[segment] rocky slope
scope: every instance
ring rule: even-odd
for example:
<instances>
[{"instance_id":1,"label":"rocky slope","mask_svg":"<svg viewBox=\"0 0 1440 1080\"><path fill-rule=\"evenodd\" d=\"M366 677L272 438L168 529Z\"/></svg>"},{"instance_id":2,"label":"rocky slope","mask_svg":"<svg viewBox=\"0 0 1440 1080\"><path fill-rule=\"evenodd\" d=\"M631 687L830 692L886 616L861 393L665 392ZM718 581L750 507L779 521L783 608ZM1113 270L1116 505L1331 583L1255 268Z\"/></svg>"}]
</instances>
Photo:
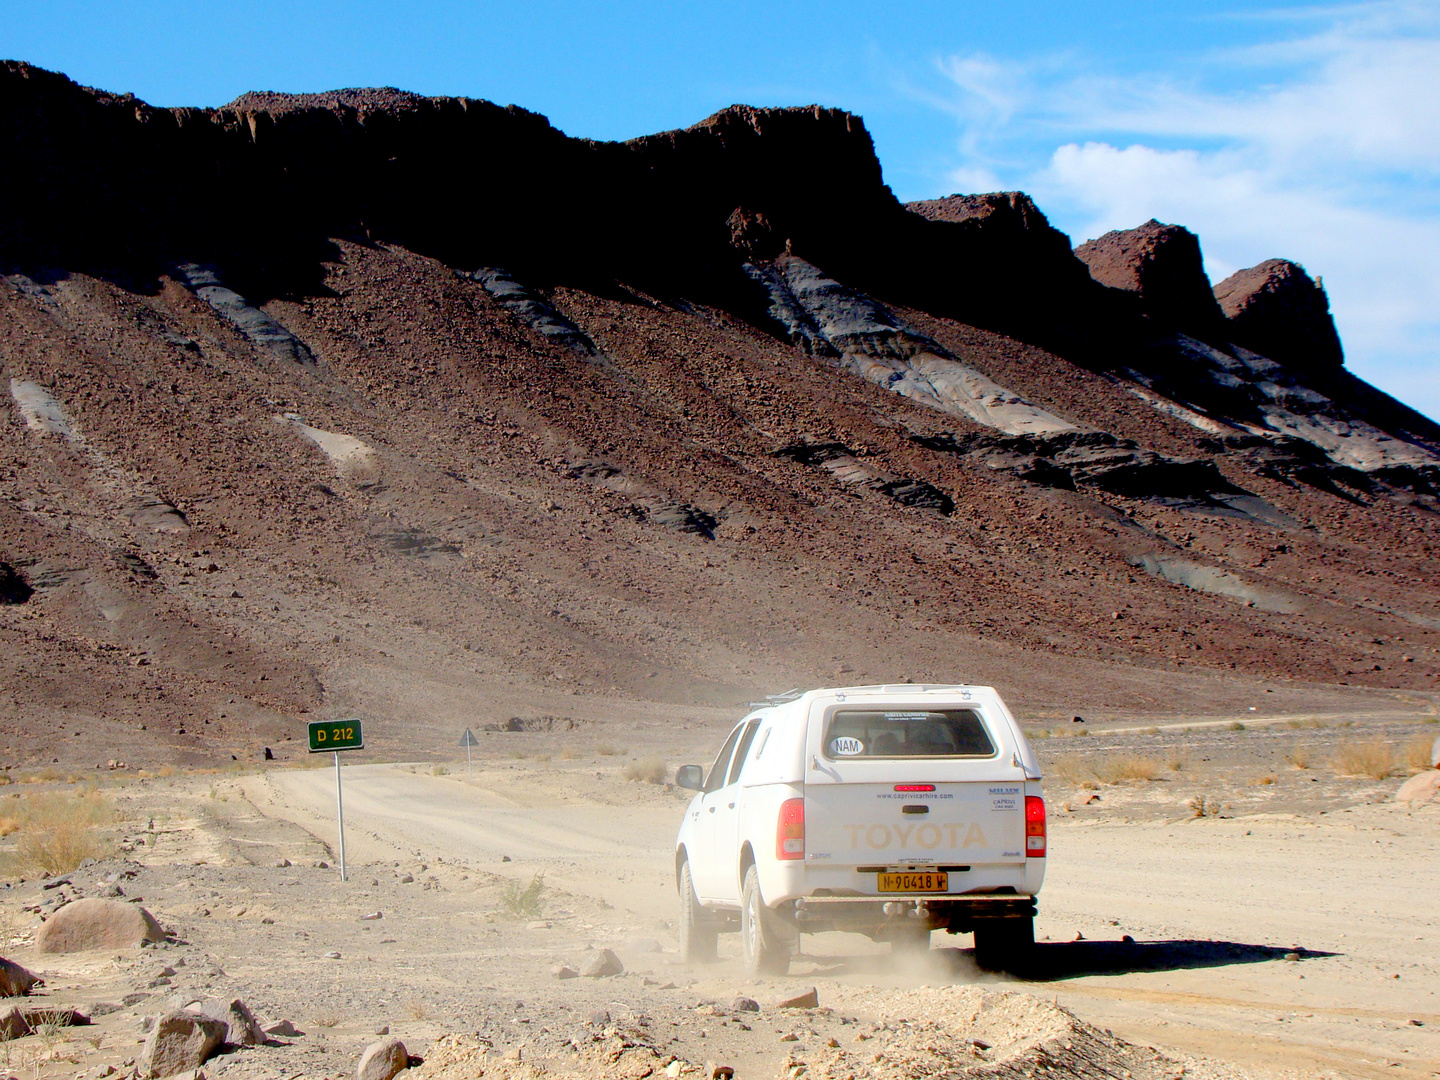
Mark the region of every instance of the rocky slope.
<instances>
[{"instance_id":1,"label":"rocky slope","mask_svg":"<svg viewBox=\"0 0 1440 1080\"><path fill-rule=\"evenodd\" d=\"M11 61L0 76L0 378L10 394L0 455L0 667L11 693L0 705L0 755L89 765L120 755L239 758L294 737L302 719L358 712L394 751L512 715L588 716L730 704L797 683L965 679L1000 684L1029 712L1225 710L1240 703L1368 702L1383 687L1433 697L1440 598L1434 575L1440 428L1345 372L1322 289L1296 265L1272 260L1209 291L1193 234L1154 222L1075 251L1018 192L899 204L886 187L862 121L838 110L730 108L691 128L613 145L568 138L523 109L382 90L247 95L220 110L158 109Z\"/></svg>"}]
</instances>

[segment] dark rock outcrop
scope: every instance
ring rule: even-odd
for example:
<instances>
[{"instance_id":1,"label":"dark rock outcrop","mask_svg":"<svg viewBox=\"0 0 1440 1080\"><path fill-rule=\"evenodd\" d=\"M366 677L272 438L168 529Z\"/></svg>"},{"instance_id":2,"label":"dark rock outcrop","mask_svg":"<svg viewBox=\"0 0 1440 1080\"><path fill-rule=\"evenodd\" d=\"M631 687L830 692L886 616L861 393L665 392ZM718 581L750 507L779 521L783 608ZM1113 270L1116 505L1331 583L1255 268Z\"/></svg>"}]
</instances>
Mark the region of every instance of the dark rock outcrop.
<instances>
[{"instance_id":1,"label":"dark rock outcrop","mask_svg":"<svg viewBox=\"0 0 1440 1080\"><path fill-rule=\"evenodd\" d=\"M1288 260L1272 259L1233 274L1215 286L1214 295L1229 323L1231 340L1300 372L1331 372L1343 366L1343 352L1323 286L1311 278L1302 266Z\"/></svg>"},{"instance_id":2,"label":"dark rock outcrop","mask_svg":"<svg viewBox=\"0 0 1440 1080\"><path fill-rule=\"evenodd\" d=\"M1213 340L1223 324L1223 316L1204 270L1198 237L1181 226L1164 224L1152 219L1134 229L1110 232L1079 246L1074 253L1088 266L1091 276L1105 286L1135 294L1144 313L1157 322L1207 340Z\"/></svg>"}]
</instances>

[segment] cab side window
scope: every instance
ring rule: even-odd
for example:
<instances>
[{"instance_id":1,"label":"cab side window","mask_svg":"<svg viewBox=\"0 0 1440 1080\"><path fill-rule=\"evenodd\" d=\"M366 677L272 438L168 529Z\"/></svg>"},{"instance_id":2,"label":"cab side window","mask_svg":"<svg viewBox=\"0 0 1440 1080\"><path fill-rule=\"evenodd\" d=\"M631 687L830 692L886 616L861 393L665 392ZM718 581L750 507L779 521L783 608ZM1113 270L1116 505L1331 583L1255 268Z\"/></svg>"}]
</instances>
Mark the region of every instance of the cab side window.
<instances>
[{"instance_id":1,"label":"cab side window","mask_svg":"<svg viewBox=\"0 0 1440 1080\"><path fill-rule=\"evenodd\" d=\"M722 747L710 769L702 789L703 793L709 793L719 789L725 783L727 767L737 742L746 726L742 723L734 729Z\"/></svg>"},{"instance_id":2,"label":"cab side window","mask_svg":"<svg viewBox=\"0 0 1440 1080\"><path fill-rule=\"evenodd\" d=\"M750 722L745 728L730 766L726 785L735 783L738 779L761 721L757 719Z\"/></svg>"}]
</instances>

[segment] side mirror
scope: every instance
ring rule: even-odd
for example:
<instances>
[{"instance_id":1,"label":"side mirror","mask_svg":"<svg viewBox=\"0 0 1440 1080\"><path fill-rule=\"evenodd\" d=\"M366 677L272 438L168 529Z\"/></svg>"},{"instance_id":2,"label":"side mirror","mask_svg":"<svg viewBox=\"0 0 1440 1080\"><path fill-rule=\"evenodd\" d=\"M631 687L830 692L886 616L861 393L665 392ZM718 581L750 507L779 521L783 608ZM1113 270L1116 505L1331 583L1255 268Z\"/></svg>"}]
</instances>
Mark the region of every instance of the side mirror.
<instances>
[{"instance_id":1,"label":"side mirror","mask_svg":"<svg viewBox=\"0 0 1440 1080\"><path fill-rule=\"evenodd\" d=\"M677 786L684 789L699 790L703 783L703 770L701 766L695 765L683 765L677 771L675 781Z\"/></svg>"}]
</instances>

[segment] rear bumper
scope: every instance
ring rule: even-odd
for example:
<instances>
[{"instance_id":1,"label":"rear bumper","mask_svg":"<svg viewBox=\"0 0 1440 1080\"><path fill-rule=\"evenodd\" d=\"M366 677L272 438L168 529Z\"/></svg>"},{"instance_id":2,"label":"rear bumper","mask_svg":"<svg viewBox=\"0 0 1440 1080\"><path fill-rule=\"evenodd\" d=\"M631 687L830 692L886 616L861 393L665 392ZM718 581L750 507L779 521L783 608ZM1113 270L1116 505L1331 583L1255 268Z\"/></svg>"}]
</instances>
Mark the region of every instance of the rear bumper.
<instances>
[{"instance_id":1,"label":"rear bumper","mask_svg":"<svg viewBox=\"0 0 1440 1080\"><path fill-rule=\"evenodd\" d=\"M915 897L828 896L799 898L779 906L775 912L802 932L819 932L823 930L854 930L883 938L890 933L921 928L946 930L957 933L973 929L975 923L989 920L1034 918L1038 903L1033 895L999 894L970 894Z\"/></svg>"}]
</instances>

